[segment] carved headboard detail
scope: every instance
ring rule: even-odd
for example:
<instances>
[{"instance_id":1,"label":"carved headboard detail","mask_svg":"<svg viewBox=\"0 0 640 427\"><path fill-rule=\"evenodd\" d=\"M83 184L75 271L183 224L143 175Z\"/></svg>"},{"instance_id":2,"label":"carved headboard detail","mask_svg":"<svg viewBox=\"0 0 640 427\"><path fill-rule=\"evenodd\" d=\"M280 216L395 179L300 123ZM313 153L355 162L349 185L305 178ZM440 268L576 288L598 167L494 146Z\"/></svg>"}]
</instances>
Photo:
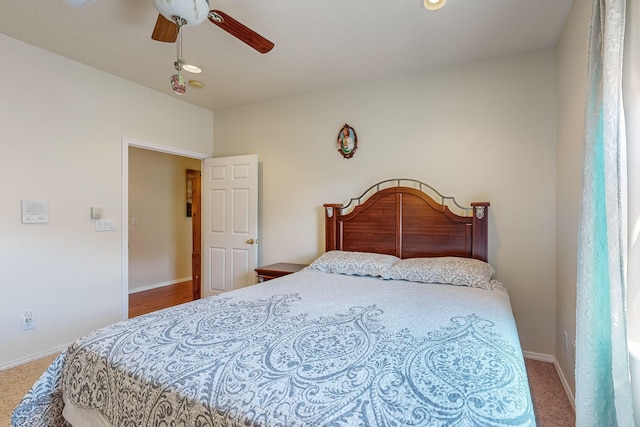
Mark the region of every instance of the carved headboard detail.
<instances>
[{"instance_id":1,"label":"carved headboard detail","mask_svg":"<svg viewBox=\"0 0 640 427\"><path fill-rule=\"evenodd\" d=\"M359 198L354 198L345 206L341 204L324 204L325 212L325 251L338 250L381 253L394 255L402 258L448 256L468 257L487 261L488 249L488 212L489 202L475 202L468 208L460 206L453 197L443 196L430 186L419 181L408 179L393 179L380 182L369 188ZM452 212L449 206L464 213L460 214Z\"/></svg>"}]
</instances>

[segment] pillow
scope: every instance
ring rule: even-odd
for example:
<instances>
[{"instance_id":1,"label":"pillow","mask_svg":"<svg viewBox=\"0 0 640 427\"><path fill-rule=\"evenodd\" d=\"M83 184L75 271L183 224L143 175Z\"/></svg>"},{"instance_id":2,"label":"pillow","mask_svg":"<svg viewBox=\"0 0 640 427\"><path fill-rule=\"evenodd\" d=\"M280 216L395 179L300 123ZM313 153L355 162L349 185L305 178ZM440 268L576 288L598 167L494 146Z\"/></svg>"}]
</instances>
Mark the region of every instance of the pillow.
<instances>
[{"instance_id":1,"label":"pillow","mask_svg":"<svg viewBox=\"0 0 640 427\"><path fill-rule=\"evenodd\" d=\"M392 255L361 252L355 252L335 250L325 253L311 263L307 269L330 273L350 275L371 276L380 276L390 268L395 263L401 259Z\"/></svg>"},{"instance_id":2,"label":"pillow","mask_svg":"<svg viewBox=\"0 0 640 427\"><path fill-rule=\"evenodd\" d=\"M403 280L418 282L431 283L449 284L475 287L482 287L487 288L495 271L491 265L487 263L476 259L456 257L435 257L433 258L410 258L398 261L387 271L381 276L386 279Z\"/></svg>"}]
</instances>

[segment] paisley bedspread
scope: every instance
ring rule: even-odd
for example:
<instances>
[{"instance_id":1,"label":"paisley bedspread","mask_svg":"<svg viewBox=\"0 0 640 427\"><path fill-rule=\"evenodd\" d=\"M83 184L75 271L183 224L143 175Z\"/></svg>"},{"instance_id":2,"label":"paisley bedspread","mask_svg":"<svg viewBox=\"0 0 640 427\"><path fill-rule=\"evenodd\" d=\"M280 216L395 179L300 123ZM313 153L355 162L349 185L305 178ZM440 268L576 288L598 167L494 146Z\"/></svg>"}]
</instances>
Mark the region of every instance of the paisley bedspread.
<instances>
[{"instance_id":1,"label":"paisley bedspread","mask_svg":"<svg viewBox=\"0 0 640 427\"><path fill-rule=\"evenodd\" d=\"M46 417L50 420L37 425L65 425L59 413L61 395L78 408L96 408L115 426L175 425L188 426L536 426L526 372L508 296L505 291L418 283L303 271L279 279L120 322L87 335L69 347L14 412L14 425L30 425L26 420Z\"/></svg>"}]
</instances>

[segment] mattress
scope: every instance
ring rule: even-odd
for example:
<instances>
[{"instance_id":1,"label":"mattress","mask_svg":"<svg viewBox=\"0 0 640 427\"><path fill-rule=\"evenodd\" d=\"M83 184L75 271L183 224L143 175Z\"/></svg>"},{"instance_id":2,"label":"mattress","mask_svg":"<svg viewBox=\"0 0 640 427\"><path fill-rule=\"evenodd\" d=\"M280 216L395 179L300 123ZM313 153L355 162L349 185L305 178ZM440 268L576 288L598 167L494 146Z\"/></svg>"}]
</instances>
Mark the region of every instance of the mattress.
<instances>
[{"instance_id":1,"label":"mattress","mask_svg":"<svg viewBox=\"0 0 640 427\"><path fill-rule=\"evenodd\" d=\"M65 416L76 427L83 425L288 426L332 425L407 426L536 426L526 371L508 295L502 286L480 288L304 270L281 278L130 319L92 332L71 345L52 365L13 413L13 425L31 425L25 420L44 419L40 425L66 425Z\"/></svg>"}]
</instances>

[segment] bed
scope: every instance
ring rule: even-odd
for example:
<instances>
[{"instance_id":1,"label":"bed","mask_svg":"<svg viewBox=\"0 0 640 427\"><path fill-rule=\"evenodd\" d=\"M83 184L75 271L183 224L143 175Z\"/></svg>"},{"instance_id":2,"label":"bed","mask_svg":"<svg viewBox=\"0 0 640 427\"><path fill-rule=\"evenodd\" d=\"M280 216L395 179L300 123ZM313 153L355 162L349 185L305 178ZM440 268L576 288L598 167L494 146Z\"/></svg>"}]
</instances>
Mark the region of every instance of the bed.
<instances>
[{"instance_id":1,"label":"bed","mask_svg":"<svg viewBox=\"0 0 640 427\"><path fill-rule=\"evenodd\" d=\"M289 426L535 426L535 418L519 339L505 286L493 279L495 271L487 261L488 203L475 203L463 209L450 197L445 197L427 185L413 180L396 179L380 182L346 204L324 204L326 251L302 271L255 285L123 321L86 335L73 344L54 361L13 412L12 425L82 425Z\"/></svg>"}]
</instances>

